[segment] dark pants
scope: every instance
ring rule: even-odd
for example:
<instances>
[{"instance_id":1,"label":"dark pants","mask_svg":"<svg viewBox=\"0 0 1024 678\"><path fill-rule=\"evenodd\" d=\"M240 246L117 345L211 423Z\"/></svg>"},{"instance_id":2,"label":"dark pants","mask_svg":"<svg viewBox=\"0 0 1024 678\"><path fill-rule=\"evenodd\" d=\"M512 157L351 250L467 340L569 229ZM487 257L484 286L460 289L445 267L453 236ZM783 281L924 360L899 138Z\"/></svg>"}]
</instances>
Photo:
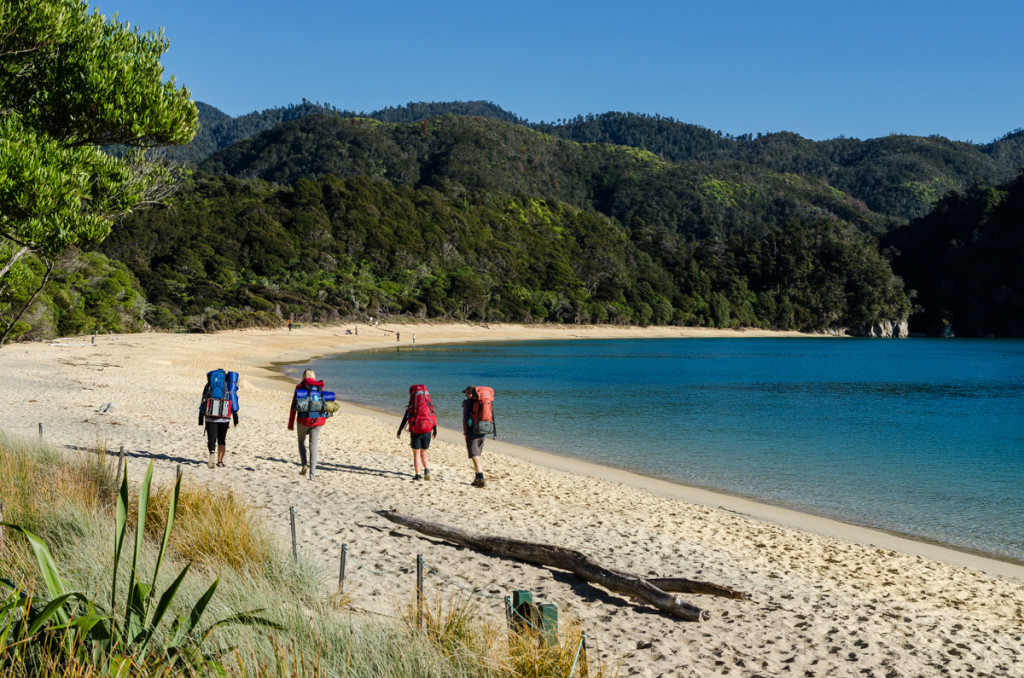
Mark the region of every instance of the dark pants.
<instances>
[{"instance_id":1,"label":"dark pants","mask_svg":"<svg viewBox=\"0 0 1024 678\"><path fill-rule=\"evenodd\" d=\"M217 445L225 445L227 432L229 427L229 422L222 422L220 423L208 421L205 423L208 442L208 449L211 454L215 452Z\"/></svg>"}]
</instances>

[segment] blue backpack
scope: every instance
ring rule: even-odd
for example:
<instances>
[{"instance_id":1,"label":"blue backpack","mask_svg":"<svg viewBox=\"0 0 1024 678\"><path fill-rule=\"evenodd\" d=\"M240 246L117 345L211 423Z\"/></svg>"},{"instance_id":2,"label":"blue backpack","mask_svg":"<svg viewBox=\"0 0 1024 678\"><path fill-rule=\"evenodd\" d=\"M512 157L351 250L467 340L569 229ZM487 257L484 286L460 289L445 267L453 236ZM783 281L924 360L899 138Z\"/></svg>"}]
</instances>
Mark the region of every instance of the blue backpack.
<instances>
[{"instance_id":1,"label":"blue backpack","mask_svg":"<svg viewBox=\"0 0 1024 678\"><path fill-rule=\"evenodd\" d=\"M207 396L203 406L205 416L217 418L227 418L239 410L237 395L238 374L234 372L226 372L222 369L217 369L208 373Z\"/></svg>"},{"instance_id":2,"label":"blue backpack","mask_svg":"<svg viewBox=\"0 0 1024 678\"><path fill-rule=\"evenodd\" d=\"M306 388L296 388L295 395L295 409L300 418L300 422L307 423L328 417L332 414L328 409L327 403L335 401L335 393L323 390L321 381L319 386L309 382Z\"/></svg>"}]
</instances>

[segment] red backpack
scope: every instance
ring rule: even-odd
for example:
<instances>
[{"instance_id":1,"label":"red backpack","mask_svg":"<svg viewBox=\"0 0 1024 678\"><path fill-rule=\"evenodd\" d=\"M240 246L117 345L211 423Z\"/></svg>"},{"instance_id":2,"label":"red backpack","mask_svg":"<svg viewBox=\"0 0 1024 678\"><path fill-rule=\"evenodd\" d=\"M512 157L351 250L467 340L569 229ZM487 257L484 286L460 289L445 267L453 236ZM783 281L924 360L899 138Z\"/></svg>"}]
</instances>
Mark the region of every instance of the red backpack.
<instances>
[{"instance_id":1,"label":"red backpack","mask_svg":"<svg viewBox=\"0 0 1024 678\"><path fill-rule=\"evenodd\" d=\"M409 429L411 433L420 434L431 432L436 424L436 418L432 401L426 386L420 384L409 387L410 397L407 409Z\"/></svg>"}]
</instances>

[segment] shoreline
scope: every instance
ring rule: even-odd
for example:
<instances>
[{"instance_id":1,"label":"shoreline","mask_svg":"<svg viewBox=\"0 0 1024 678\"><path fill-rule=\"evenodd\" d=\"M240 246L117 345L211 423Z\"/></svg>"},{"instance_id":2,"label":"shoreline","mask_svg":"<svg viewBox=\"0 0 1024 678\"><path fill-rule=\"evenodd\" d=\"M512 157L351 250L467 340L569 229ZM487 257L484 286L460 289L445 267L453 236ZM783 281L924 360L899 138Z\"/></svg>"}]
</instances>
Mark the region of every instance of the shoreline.
<instances>
[{"instance_id":1,"label":"shoreline","mask_svg":"<svg viewBox=\"0 0 1024 678\"><path fill-rule=\"evenodd\" d=\"M340 545L347 545L351 565L344 587L347 610L363 620L393 615L416 597L414 565L421 556L427 565L426 595L431 604L471 604L475 619L502 629L506 621L502 598L515 590L531 590L535 601L557 604L562 621L577 621L593 642L588 660L620 675L793 676L928 675L1016 676L1024 664L1019 645L1024 621L1024 567L906 540L884 533L493 440L484 447L487 488L474 488L461 432L443 431L430 447L431 482L414 482L408 437L395 438L399 417L346 402L322 431L316 482L300 475L295 434L286 430L292 383L279 366L364 348L395 347L395 332L417 334L417 345L474 341L595 338L776 336L780 334L670 328L581 328L404 324L344 334L345 326L229 331L207 335L151 333L6 345L0 352L0 428L34 441L44 423L43 442L71 456L102 448L110 456L123 446L130 481L137 482L152 461L157 484L171 484L180 469L184 483L210 484L244 498L290 558L290 510L298 517L298 550L326 595L337 591ZM702 622L685 622L563 572L456 546L395 525L378 515L383 508L476 533L578 549L605 567L646 577L684 577L746 592L744 600L689 594L678 596L708 613ZM240 424L229 430L225 468L207 468L206 436L195 415L207 371L220 367L239 372Z\"/></svg>"},{"instance_id":2,"label":"shoreline","mask_svg":"<svg viewBox=\"0 0 1024 678\"><path fill-rule=\"evenodd\" d=\"M993 575L1007 577L1024 583L1024 561L979 550L961 547L907 533L848 522L768 502L759 498L730 493L720 489L690 485L622 468L499 440L487 440L487 449L496 451L561 472L586 476L624 485L659 496L712 508L718 508L759 520L816 534L922 557L957 566L970 567ZM379 419L397 427L402 415L355 401L338 399L349 412ZM295 361L273 362L269 368L280 372L282 380L290 385L294 381L283 372L285 368L348 353L382 349L374 348L354 348ZM461 445L461 432L438 425L438 440ZM428 345L458 345L477 341L449 341L437 340ZM563 340L579 340L596 337L568 337ZM812 340L820 335L799 335ZM537 341L546 339L524 339L520 341ZM786 337L797 333L778 333ZM777 335L765 333L765 339Z\"/></svg>"},{"instance_id":3,"label":"shoreline","mask_svg":"<svg viewBox=\"0 0 1024 678\"><path fill-rule=\"evenodd\" d=\"M559 472L603 480L643 491L653 495L711 508L722 509L760 521L864 545L891 550L956 566L973 568L992 575L1005 577L1024 583L1024 561L982 551L963 548L910 534L847 522L718 489L689 485L616 467L499 440L489 439L486 448ZM348 400L338 401L352 413L374 418L397 426L402 416ZM439 425L437 440L461 445L462 433Z\"/></svg>"}]
</instances>

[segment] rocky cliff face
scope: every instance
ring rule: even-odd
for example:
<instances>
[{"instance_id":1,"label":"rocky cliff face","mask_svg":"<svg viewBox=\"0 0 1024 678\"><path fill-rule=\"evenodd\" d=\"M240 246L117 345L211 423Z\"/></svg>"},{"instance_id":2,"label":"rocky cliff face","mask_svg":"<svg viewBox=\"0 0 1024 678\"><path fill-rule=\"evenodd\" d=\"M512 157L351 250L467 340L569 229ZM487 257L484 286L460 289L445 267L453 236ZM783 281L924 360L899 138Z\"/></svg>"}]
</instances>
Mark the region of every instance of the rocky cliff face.
<instances>
[{"instance_id":1,"label":"rocky cliff face","mask_svg":"<svg viewBox=\"0 0 1024 678\"><path fill-rule=\"evenodd\" d=\"M895 338L904 338L909 336L909 327L907 319L897 321L884 320L874 325L848 329L847 333L853 336L866 337Z\"/></svg>"}]
</instances>

